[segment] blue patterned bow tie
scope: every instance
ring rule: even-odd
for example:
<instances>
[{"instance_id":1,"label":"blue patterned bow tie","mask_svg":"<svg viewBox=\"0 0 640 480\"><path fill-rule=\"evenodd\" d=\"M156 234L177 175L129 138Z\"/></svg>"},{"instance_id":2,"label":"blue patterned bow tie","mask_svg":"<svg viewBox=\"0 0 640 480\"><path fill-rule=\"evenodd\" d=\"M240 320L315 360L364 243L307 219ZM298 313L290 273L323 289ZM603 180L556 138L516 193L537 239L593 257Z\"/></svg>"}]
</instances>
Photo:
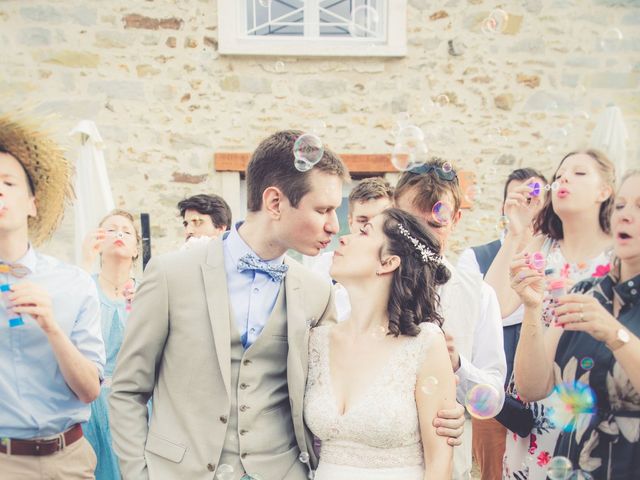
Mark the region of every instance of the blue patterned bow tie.
<instances>
[{"instance_id":1,"label":"blue patterned bow tie","mask_svg":"<svg viewBox=\"0 0 640 480\"><path fill-rule=\"evenodd\" d=\"M247 254L239 259L237 266L239 272L246 270L253 270L267 273L273 281L278 282L282 281L288 269L288 265L283 264L277 265L273 265L258 258L252 254Z\"/></svg>"},{"instance_id":2,"label":"blue patterned bow tie","mask_svg":"<svg viewBox=\"0 0 640 480\"><path fill-rule=\"evenodd\" d=\"M31 272L26 266L19 264L5 263L7 262L0 261L0 273L3 273L11 275L17 278L21 278L25 276Z\"/></svg>"}]
</instances>

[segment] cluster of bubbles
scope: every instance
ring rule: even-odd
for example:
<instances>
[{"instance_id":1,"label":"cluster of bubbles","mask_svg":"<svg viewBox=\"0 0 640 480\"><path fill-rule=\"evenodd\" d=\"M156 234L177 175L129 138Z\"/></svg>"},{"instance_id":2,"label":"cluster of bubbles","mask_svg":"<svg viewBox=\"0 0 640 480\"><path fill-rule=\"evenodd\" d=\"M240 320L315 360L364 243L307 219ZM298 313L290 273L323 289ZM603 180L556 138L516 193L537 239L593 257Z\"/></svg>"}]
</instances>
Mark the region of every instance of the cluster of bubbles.
<instances>
[{"instance_id":1,"label":"cluster of bubbles","mask_svg":"<svg viewBox=\"0 0 640 480\"><path fill-rule=\"evenodd\" d=\"M482 32L487 35L493 35L502 33L505 29L509 18L509 15L504 10L500 9L494 9L489 15L489 16L482 21L481 28Z\"/></svg>"},{"instance_id":2,"label":"cluster of bubbles","mask_svg":"<svg viewBox=\"0 0 640 480\"><path fill-rule=\"evenodd\" d=\"M487 384L477 384L467 394L465 400L465 406L470 415L478 419L486 419L495 417L500 412L502 405L501 400L501 396L496 388Z\"/></svg>"},{"instance_id":3,"label":"cluster of bubbles","mask_svg":"<svg viewBox=\"0 0 640 480\"><path fill-rule=\"evenodd\" d=\"M318 136L311 133L305 133L296 140L293 150L294 156L294 164L296 169L301 172L305 172L309 170L321 160L324 154L324 147L322 141Z\"/></svg>"},{"instance_id":4,"label":"cluster of bubbles","mask_svg":"<svg viewBox=\"0 0 640 480\"><path fill-rule=\"evenodd\" d=\"M576 422L581 421L581 418L584 414L589 416L595 412L596 406L596 396L592 389L587 385L578 381L566 382L556 386L550 398L550 404L547 411L554 424L566 431L571 431L574 429Z\"/></svg>"}]
</instances>

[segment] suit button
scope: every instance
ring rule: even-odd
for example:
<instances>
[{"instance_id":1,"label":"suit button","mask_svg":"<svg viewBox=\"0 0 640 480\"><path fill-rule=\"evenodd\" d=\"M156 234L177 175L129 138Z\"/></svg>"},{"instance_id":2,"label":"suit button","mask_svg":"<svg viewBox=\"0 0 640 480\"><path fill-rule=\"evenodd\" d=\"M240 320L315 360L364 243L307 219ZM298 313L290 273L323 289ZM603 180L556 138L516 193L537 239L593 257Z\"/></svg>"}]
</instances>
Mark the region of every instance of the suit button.
<instances>
[{"instance_id":1,"label":"suit button","mask_svg":"<svg viewBox=\"0 0 640 480\"><path fill-rule=\"evenodd\" d=\"M228 420L227 417L228 416L223 415L219 417L219 420L224 424L226 424Z\"/></svg>"},{"instance_id":2,"label":"suit button","mask_svg":"<svg viewBox=\"0 0 640 480\"><path fill-rule=\"evenodd\" d=\"M239 408L240 411L243 412L244 412L250 408L249 406L245 405L241 405Z\"/></svg>"},{"instance_id":3,"label":"suit button","mask_svg":"<svg viewBox=\"0 0 640 480\"><path fill-rule=\"evenodd\" d=\"M239 456L241 456L241 459L245 459L247 457L247 453L243 453Z\"/></svg>"},{"instance_id":4,"label":"suit button","mask_svg":"<svg viewBox=\"0 0 640 480\"><path fill-rule=\"evenodd\" d=\"M244 390L250 385L248 385L245 383L241 383L240 385L240 389Z\"/></svg>"},{"instance_id":5,"label":"suit button","mask_svg":"<svg viewBox=\"0 0 640 480\"><path fill-rule=\"evenodd\" d=\"M215 464L210 463L206 465L208 466L207 467L208 471L212 472L215 471Z\"/></svg>"},{"instance_id":6,"label":"suit button","mask_svg":"<svg viewBox=\"0 0 640 480\"><path fill-rule=\"evenodd\" d=\"M248 431L243 429L244 430L240 430L239 434L242 436L243 436L248 433Z\"/></svg>"},{"instance_id":7,"label":"suit button","mask_svg":"<svg viewBox=\"0 0 640 480\"><path fill-rule=\"evenodd\" d=\"M246 366L251 364L252 362L251 360L247 359L246 358L243 362L243 366L244 365Z\"/></svg>"}]
</instances>

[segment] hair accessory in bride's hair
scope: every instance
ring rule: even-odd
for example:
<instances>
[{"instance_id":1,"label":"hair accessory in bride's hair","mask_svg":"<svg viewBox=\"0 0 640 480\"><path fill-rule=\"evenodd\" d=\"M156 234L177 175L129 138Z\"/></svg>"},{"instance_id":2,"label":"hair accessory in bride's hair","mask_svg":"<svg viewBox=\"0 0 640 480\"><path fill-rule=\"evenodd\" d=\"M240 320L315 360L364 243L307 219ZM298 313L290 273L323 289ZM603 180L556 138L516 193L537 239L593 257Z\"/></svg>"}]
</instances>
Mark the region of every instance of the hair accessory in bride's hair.
<instances>
[{"instance_id":1,"label":"hair accessory in bride's hair","mask_svg":"<svg viewBox=\"0 0 640 480\"><path fill-rule=\"evenodd\" d=\"M420 254L422 260L425 265L430 261L437 264L441 263L441 257L426 246L417 239L411 235L409 231L403 225L399 223L398 228L402 236L406 237Z\"/></svg>"}]
</instances>

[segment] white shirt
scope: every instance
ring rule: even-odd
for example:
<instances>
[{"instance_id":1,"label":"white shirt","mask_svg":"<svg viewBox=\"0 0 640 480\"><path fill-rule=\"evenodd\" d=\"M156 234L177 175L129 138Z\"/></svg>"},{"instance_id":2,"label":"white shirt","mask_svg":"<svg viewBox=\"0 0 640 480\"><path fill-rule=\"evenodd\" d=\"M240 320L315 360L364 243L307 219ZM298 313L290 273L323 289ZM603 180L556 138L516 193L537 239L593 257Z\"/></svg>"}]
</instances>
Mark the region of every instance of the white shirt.
<instances>
[{"instance_id":1,"label":"white shirt","mask_svg":"<svg viewBox=\"0 0 640 480\"><path fill-rule=\"evenodd\" d=\"M495 292L479 275L457 269L445 260L446 264L452 275L448 283L440 287L441 307L444 318L443 329L454 337L454 342L460 356L460 367L456 373L460 380L457 390L457 400L464 405L466 394L474 385L487 384L495 387L500 396L500 406L504 401L504 384L507 370L503 344L502 324L499 305Z\"/></svg>"},{"instance_id":2,"label":"white shirt","mask_svg":"<svg viewBox=\"0 0 640 480\"><path fill-rule=\"evenodd\" d=\"M461 270L465 270L476 273L481 274L481 270L476 257L475 253L472 248L466 248L460 255L458 261L457 268ZM524 306L521 304L516 310L506 317L502 319L502 323L503 327L512 326L512 325L521 324L524 316ZM504 235L501 235L500 241L502 245L504 239Z\"/></svg>"}]
</instances>

